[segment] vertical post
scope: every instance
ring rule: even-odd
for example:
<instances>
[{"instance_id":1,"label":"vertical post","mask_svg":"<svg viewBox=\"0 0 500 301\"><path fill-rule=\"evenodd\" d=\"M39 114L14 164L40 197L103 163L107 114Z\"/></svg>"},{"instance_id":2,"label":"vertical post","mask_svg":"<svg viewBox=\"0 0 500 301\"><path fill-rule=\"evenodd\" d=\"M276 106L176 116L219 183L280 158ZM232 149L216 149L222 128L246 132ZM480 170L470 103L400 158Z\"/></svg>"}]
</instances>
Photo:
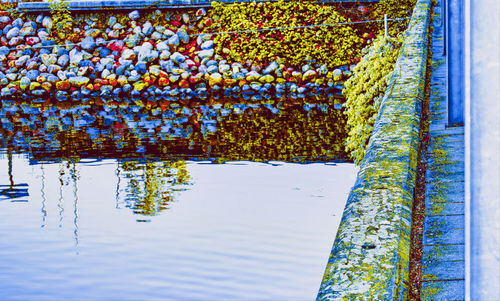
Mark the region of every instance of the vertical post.
<instances>
[{"instance_id":1,"label":"vertical post","mask_svg":"<svg viewBox=\"0 0 500 301\"><path fill-rule=\"evenodd\" d=\"M464 123L464 72L464 24L463 26L464 14L463 10L464 8L463 0L449 0L448 3L447 29L448 33L448 37L447 41L448 45L447 49L448 59L448 126L462 126Z\"/></svg>"},{"instance_id":2,"label":"vertical post","mask_svg":"<svg viewBox=\"0 0 500 301\"><path fill-rule=\"evenodd\" d=\"M444 33L443 36L443 54L446 55L447 50L447 44L448 36L447 38L448 33L447 26L447 1L443 1L445 0L441 1L441 22Z\"/></svg>"},{"instance_id":3,"label":"vertical post","mask_svg":"<svg viewBox=\"0 0 500 301\"><path fill-rule=\"evenodd\" d=\"M389 37L388 36L388 25L387 14L384 14L384 22L385 34L385 38Z\"/></svg>"}]
</instances>

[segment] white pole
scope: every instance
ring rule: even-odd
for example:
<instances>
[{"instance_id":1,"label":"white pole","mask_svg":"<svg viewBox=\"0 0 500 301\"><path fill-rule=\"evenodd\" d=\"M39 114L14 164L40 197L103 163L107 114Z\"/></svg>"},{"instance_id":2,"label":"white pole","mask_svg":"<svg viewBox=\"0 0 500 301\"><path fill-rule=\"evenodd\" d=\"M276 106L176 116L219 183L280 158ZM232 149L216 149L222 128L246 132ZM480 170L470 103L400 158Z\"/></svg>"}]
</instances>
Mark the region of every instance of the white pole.
<instances>
[{"instance_id":1,"label":"white pole","mask_svg":"<svg viewBox=\"0 0 500 301\"><path fill-rule=\"evenodd\" d=\"M388 36L388 25L387 14L384 14L384 20L385 34L385 38L389 37Z\"/></svg>"}]
</instances>

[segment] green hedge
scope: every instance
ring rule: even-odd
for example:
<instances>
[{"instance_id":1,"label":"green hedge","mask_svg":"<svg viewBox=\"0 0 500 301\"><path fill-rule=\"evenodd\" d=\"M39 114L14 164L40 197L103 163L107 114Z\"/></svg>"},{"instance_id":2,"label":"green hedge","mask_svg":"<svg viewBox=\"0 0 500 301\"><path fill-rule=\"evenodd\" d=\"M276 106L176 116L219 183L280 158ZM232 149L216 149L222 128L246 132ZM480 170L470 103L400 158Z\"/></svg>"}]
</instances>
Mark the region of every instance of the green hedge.
<instances>
[{"instance_id":1,"label":"green hedge","mask_svg":"<svg viewBox=\"0 0 500 301\"><path fill-rule=\"evenodd\" d=\"M376 39L372 45L364 50L365 54L361 61L353 70L353 76L346 82L343 91L344 96L346 97L345 112L348 118L347 124L348 130L348 137L346 141L346 150L355 163L359 164L363 158L379 110L380 104L390 80L393 69L398 56L401 43L401 39L397 38L386 38L381 36Z\"/></svg>"}]
</instances>

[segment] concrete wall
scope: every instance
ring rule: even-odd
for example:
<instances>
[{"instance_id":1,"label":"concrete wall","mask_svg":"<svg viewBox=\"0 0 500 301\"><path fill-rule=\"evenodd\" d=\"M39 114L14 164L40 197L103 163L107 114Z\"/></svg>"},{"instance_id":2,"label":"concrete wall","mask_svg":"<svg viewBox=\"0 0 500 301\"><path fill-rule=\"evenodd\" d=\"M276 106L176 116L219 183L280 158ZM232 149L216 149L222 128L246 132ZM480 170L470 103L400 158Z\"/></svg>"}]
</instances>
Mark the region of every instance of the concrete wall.
<instances>
[{"instance_id":1,"label":"concrete wall","mask_svg":"<svg viewBox=\"0 0 500 301\"><path fill-rule=\"evenodd\" d=\"M317 300L339 300L343 298L361 300L402 300L407 298L411 223L413 194L415 186L416 168L419 145L421 102L424 96L431 0L419 0L415 8L407 32L402 52L396 64L392 79L382 104L355 184L349 196L326 269Z\"/></svg>"},{"instance_id":2,"label":"concrete wall","mask_svg":"<svg viewBox=\"0 0 500 301\"><path fill-rule=\"evenodd\" d=\"M115 0L70 0L69 9L73 11L106 10L116 9L117 10L140 9L159 9L188 8L211 7L212 0ZM27 2L19 1L18 8L24 11L49 11L49 2ZM381 0L321 0L317 2L332 5L343 3L364 3L377 2ZM240 2L267 2L270 0L217 0L228 4ZM286 0L290 2L295 0Z\"/></svg>"},{"instance_id":3,"label":"concrete wall","mask_svg":"<svg viewBox=\"0 0 500 301\"><path fill-rule=\"evenodd\" d=\"M469 60L470 67L469 82L470 92L466 109L470 114L470 119L466 121L466 154L470 159L470 172L465 174L469 177L467 189L470 193L470 241L468 245L470 253L470 300L492 300L500 298L500 206L499 202L500 190L499 186L500 180L500 118L500 21L498 17L500 13L500 0L470 0L470 43Z\"/></svg>"}]
</instances>

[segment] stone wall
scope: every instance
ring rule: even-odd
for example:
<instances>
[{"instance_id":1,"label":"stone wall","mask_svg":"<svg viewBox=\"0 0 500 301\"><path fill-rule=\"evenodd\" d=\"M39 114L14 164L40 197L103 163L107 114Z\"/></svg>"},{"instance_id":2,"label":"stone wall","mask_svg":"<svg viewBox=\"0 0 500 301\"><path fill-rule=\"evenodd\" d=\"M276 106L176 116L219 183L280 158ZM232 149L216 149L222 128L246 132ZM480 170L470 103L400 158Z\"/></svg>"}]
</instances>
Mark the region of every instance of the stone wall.
<instances>
[{"instance_id":1,"label":"stone wall","mask_svg":"<svg viewBox=\"0 0 500 301\"><path fill-rule=\"evenodd\" d=\"M60 101L79 101L86 102L95 97L114 99L120 98L165 99L173 97L177 100L189 98L205 98L209 95L218 96L251 97L275 95L278 99L286 96L292 98L323 95L333 98L338 97L343 87L343 80L351 75L350 64L329 69L326 64L322 65L309 63L293 68L284 64L277 58L267 64L249 60L233 61L224 56L231 51L227 48L216 51L219 45L215 34L202 33L214 22L211 12L202 8L183 12L164 10L142 11L90 14L75 14L70 28L61 30L49 14L28 14L20 17L7 11L0 11L0 92L0 96L22 99L35 98L54 98Z\"/></svg>"},{"instance_id":2,"label":"stone wall","mask_svg":"<svg viewBox=\"0 0 500 301\"><path fill-rule=\"evenodd\" d=\"M428 46L428 36L431 6L431 0L418 0L407 30L402 52L397 61L392 78L383 101L355 184L350 193L330 256L317 299L326 300L352 299L357 300L400 300L407 299L412 206L418 153L421 106L424 92Z\"/></svg>"}]
</instances>

